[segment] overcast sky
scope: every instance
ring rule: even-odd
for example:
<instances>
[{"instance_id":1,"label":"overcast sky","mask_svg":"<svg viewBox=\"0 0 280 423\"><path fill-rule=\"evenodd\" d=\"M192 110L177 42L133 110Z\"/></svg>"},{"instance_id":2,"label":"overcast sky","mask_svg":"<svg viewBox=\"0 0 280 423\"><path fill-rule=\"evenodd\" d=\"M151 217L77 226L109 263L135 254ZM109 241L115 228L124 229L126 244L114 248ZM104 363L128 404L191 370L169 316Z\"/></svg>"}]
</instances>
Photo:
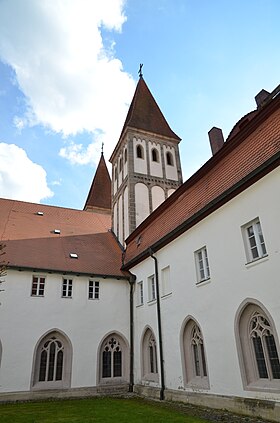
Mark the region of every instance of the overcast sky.
<instances>
[{"instance_id":1,"label":"overcast sky","mask_svg":"<svg viewBox=\"0 0 280 423\"><path fill-rule=\"evenodd\" d=\"M279 83L280 67L279 45L280 41L280 0L78 0L0 0L0 197L12 198L82 209L100 156L102 141L107 161L119 137L123 123L137 83L139 64L143 63L144 78L171 127L182 139L180 147L184 180L211 157L207 132L214 126L221 127L226 137L235 123L245 114L255 108L254 96L263 88L271 92Z\"/></svg>"}]
</instances>

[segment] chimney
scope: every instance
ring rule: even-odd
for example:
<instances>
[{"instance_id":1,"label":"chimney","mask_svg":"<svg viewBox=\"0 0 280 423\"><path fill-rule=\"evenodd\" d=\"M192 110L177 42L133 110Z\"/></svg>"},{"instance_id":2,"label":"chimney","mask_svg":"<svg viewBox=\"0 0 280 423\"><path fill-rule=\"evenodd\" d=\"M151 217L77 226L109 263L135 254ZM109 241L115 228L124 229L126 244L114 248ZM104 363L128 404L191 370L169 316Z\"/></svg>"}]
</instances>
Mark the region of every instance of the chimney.
<instances>
[{"instance_id":1,"label":"chimney","mask_svg":"<svg viewBox=\"0 0 280 423\"><path fill-rule=\"evenodd\" d=\"M221 129L216 127L213 127L208 133L209 138L212 152L213 156L215 154L223 147L224 143L224 139L223 134Z\"/></svg>"},{"instance_id":2,"label":"chimney","mask_svg":"<svg viewBox=\"0 0 280 423\"><path fill-rule=\"evenodd\" d=\"M269 92L263 89L255 96L256 105L257 103L257 108L263 107L262 106L263 104L267 98L270 94Z\"/></svg>"}]
</instances>

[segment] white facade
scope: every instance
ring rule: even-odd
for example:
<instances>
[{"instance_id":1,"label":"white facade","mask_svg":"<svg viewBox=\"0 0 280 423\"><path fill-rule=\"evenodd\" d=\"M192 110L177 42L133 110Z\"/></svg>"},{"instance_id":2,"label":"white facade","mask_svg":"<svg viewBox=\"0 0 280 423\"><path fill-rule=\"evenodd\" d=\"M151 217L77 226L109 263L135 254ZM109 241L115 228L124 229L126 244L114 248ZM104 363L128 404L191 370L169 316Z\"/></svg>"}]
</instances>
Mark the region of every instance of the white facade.
<instances>
[{"instance_id":1,"label":"white facade","mask_svg":"<svg viewBox=\"0 0 280 423\"><path fill-rule=\"evenodd\" d=\"M279 301L280 291L278 274L279 264L279 225L280 203L275 201L275 193L279 191L280 173L279 167L240 194L156 253L159 271L160 297L162 328L164 368L166 389L175 391L239 397L256 398L266 400L279 401L280 381L265 381L265 386L258 386L257 382L247 383L244 374L243 360L239 345L238 310L247 303L259 304L267 316L271 319L276 331L273 335L279 351L278 335L280 331L280 308ZM157 345L158 361L160 360L158 347L159 342L156 301L150 301L148 284L151 276L155 274L154 261L151 257L130 269L143 284L143 304L136 300L135 315L135 385L160 386L160 381L156 384L154 380L146 381L141 373L141 341L147 326L153 330ZM207 377L195 377L188 380L185 369L194 363L185 363L183 335L185 325L189 318L198 324L202 334L207 372ZM243 225L256 219L260 220L267 253L261 258L248 263L242 230ZM206 245L207 248L210 277L199 283L194 253ZM166 275L162 276L169 267L170 274L169 288L166 288Z\"/></svg>"},{"instance_id":2,"label":"white facade","mask_svg":"<svg viewBox=\"0 0 280 423\"><path fill-rule=\"evenodd\" d=\"M72 349L71 357L67 357L68 351L65 351L66 360L70 360L70 384L66 388L73 388L94 387L103 383L112 383L111 379L101 381L101 353L100 348L103 340L110 334L117 334L122 337L126 345L126 351L123 351L124 365L122 382L128 382L129 376L128 361L129 324L129 306L128 295L129 289L127 281L108 278L95 278L82 276L34 273L25 271L9 270L4 285L5 291L1 293L1 316L0 337L2 344L1 379L0 392L24 392L36 389L46 389L45 383L37 384L33 381L35 351L38 341L46 334L54 331L61 334L67 338ZM41 275L45 277L45 288L43 296L31 296L32 279L33 275ZM62 279L68 277L73 280L73 289L71 298L62 298ZM89 299L88 290L89 280L99 281L99 299Z\"/></svg>"}]
</instances>

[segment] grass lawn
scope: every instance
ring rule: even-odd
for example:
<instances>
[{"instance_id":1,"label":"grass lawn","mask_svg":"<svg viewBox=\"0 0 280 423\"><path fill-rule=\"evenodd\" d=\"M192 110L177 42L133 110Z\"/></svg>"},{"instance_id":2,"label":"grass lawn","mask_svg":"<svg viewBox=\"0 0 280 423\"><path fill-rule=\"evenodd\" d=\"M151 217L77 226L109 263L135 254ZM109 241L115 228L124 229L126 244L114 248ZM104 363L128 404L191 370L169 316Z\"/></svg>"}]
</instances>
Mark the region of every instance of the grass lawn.
<instances>
[{"instance_id":1,"label":"grass lawn","mask_svg":"<svg viewBox=\"0 0 280 423\"><path fill-rule=\"evenodd\" d=\"M9 404L0 405L0 422L4 423L100 423L112 422L125 423L197 423L206 423L206 420L200 419L172 409L165 405L160 403L156 403L134 398L129 399L113 398L91 398L93 399L70 400L43 402L33 402Z\"/></svg>"}]
</instances>

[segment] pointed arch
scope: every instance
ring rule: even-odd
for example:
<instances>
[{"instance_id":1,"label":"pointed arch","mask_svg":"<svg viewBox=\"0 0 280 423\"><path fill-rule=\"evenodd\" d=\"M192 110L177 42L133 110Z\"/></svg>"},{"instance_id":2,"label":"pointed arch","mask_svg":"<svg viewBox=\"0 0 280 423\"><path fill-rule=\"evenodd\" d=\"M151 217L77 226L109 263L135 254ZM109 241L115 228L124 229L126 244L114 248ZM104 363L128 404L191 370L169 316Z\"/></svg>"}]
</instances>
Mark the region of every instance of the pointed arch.
<instances>
[{"instance_id":1,"label":"pointed arch","mask_svg":"<svg viewBox=\"0 0 280 423\"><path fill-rule=\"evenodd\" d=\"M240 306L236 313L235 324L235 333L239 360L244 389L265 390L273 390L280 391L280 350L278 337L273 318L263 304L254 299L246 299Z\"/></svg>"},{"instance_id":2,"label":"pointed arch","mask_svg":"<svg viewBox=\"0 0 280 423\"><path fill-rule=\"evenodd\" d=\"M70 340L67 335L58 329L52 329L43 335L36 344L34 352L31 385L31 389L61 389L69 388L71 383L72 357L72 345Z\"/></svg>"},{"instance_id":3,"label":"pointed arch","mask_svg":"<svg viewBox=\"0 0 280 423\"><path fill-rule=\"evenodd\" d=\"M192 316L188 316L184 321L181 330L180 338L182 365L185 385L205 389L209 389L209 381L205 348L203 336L200 326L196 320Z\"/></svg>"},{"instance_id":4,"label":"pointed arch","mask_svg":"<svg viewBox=\"0 0 280 423\"><path fill-rule=\"evenodd\" d=\"M116 331L114 331L106 335L101 341L99 345L98 352L98 356L97 363L98 367L97 372L98 377L97 384L117 384L125 382L128 382L129 354L129 345L127 341L123 335Z\"/></svg>"},{"instance_id":5,"label":"pointed arch","mask_svg":"<svg viewBox=\"0 0 280 423\"><path fill-rule=\"evenodd\" d=\"M157 382L159 381L158 367L157 346L156 339L154 334L151 328L147 326L144 331L142 336L141 345L141 349L142 379Z\"/></svg>"}]
</instances>

